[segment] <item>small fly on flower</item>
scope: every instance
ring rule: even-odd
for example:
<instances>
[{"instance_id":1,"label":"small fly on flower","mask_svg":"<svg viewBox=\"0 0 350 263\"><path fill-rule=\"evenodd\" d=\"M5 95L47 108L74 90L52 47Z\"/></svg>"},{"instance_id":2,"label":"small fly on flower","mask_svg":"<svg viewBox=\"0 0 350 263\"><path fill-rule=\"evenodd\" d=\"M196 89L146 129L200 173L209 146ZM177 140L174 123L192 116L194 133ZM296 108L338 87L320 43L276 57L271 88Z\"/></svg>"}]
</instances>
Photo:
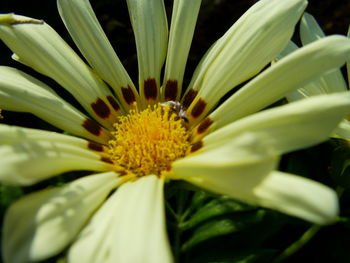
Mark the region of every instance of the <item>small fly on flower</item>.
<instances>
[{"instance_id":1,"label":"small fly on flower","mask_svg":"<svg viewBox=\"0 0 350 263\"><path fill-rule=\"evenodd\" d=\"M186 123L189 123L187 114L182 105L179 101L168 101L161 103L162 106L166 106L168 107L175 113Z\"/></svg>"}]
</instances>

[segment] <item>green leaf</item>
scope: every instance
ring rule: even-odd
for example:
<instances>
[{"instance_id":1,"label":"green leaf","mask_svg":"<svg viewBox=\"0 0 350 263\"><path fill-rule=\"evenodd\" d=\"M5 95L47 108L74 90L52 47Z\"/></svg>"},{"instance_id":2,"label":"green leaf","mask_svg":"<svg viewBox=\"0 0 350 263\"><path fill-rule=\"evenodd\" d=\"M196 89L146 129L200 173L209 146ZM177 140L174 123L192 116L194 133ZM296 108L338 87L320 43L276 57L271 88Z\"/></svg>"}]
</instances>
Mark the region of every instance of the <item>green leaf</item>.
<instances>
[{"instance_id":1,"label":"green leaf","mask_svg":"<svg viewBox=\"0 0 350 263\"><path fill-rule=\"evenodd\" d=\"M22 188L15 186L4 185L0 185L0 202L1 210L3 210L7 208L10 204L24 194Z\"/></svg>"},{"instance_id":2,"label":"green leaf","mask_svg":"<svg viewBox=\"0 0 350 263\"><path fill-rule=\"evenodd\" d=\"M240 251L236 253L228 253L228 255L220 253L217 253L214 255L209 256L205 253L200 253L196 258L185 262L198 263L252 263L257 262L261 263L263 262L268 263L272 255L276 253L276 251L274 250L270 250L266 249L264 250L258 250L254 251L250 250Z\"/></svg>"},{"instance_id":3,"label":"green leaf","mask_svg":"<svg viewBox=\"0 0 350 263\"><path fill-rule=\"evenodd\" d=\"M332 154L331 161L331 177L335 182L338 185L347 189L350 189L350 149L349 145L346 141L340 140L332 140L332 144L334 147Z\"/></svg>"},{"instance_id":4,"label":"green leaf","mask_svg":"<svg viewBox=\"0 0 350 263\"><path fill-rule=\"evenodd\" d=\"M212 220L200 225L199 227L195 229L191 237L182 245L181 250L183 252L204 241L212 238L240 231L262 220L266 212L265 210L258 210L253 212L234 215L229 218L220 218Z\"/></svg>"},{"instance_id":5,"label":"green leaf","mask_svg":"<svg viewBox=\"0 0 350 263\"><path fill-rule=\"evenodd\" d=\"M220 197L220 198L212 200L199 209L195 214L190 217L190 219L182 223L180 227L183 231L193 227L206 220L214 217L223 215L231 213L246 211L254 209L254 207L243 204L235 201L228 197ZM205 194L196 193L193 200L192 204L197 207L199 203L202 203L205 198Z\"/></svg>"}]
</instances>

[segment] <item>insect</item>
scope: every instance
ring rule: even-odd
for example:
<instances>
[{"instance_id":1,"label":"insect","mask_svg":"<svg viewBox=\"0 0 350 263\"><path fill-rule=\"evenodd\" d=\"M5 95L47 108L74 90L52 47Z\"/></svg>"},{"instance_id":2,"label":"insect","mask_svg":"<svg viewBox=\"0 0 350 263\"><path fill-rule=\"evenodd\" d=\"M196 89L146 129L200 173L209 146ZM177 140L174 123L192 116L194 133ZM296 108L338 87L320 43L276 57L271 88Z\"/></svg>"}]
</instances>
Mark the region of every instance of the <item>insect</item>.
<instances>
[{"instance_id":1,"label":"insect","mask_svg":"<svg viewBox=\"0 0 350 263\"><path fill-rule=\"evenodd\" d=\"M166 106L168 107L180 117L184 122L188 123L188 118L187 114L182 105L179 101L169 101L161 103L162 106Z\"/></svg>"}]
</instances>

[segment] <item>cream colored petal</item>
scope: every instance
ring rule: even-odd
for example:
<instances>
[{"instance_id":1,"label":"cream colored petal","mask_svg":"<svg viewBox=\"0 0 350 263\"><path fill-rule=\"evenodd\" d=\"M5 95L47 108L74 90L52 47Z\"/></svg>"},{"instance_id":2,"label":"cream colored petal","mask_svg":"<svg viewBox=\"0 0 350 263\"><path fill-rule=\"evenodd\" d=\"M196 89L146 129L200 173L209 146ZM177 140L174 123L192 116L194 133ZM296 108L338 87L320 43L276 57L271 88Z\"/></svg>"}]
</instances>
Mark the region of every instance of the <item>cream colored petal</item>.
<instances>
[{"instance_id":1,"label":"cream colored petal","mask_svg":"<svg viewBox=\"0 0 350 263\"><path fill-rule=\"evenodd\" d=\"M326 84L325 83L322 76L318 78L316 78L312 81L296 90L294 90L286 95L287 100L291 102L292 101L303 99L307 97L318 95L320 95L330 93L323 87L327 88L328 87L322 84ZM299 49L299 48L294 42L290 41L287 46L278 57L276 62L280 60L282 58L286 56ZM333 70L324 74L325 75L331 74L335 71L339 71L337 70ZM275 63L272 64L275 65Z\"/></svg>"},{"instance_id":2,"label":"cream colored petal","mask_svg":"<svg viewBox=\"0 0 350 263\"><path fill-rule=\"evenodd\" d=\"M136 44L138 60L139 76L139 88L141 99L145 105L147 102L152 103L159 98L160 79L160 75L166 54L168 34L168 27L164 4L164 0L127 0L128 7L131 21L134 32ZM155 90L157 94L154 95ZM148 96L150 94L153 96Z\"/></svg>"},{"instance_id":3,"label":"cream colored petal","mask_svg":"<svg viewBox=\"0 0 350 263\"><path fill-rule=\"evenodd\" d=\"M202 116L210 110L219 100L223 96L230 90L239 84L255 75L276 56L280 53L287 44L294 31L294 27L306 6L307 2L303 0L289 0L285 1L273 0L260 0L253 6L235 23L221 39L217 41L216 47L212 49L213 54L206 56L206 63L201 63L201 74L197 74L197 78L193 84L193 89L197 90L199 86L202 86L197 97L189 108L190 113L200 98L203 99L207 104ZM198 122L198 118L193 120L190 114L190 122Z\"/></svg>"},{"instance_id":4,"label":"cream colored petal","mask_svg":"<svg viewBox=\"0 0 350 263\"><path fill-rule=\"evenodd\" d=\"M4 144L10 145L15 144L21 142L30 142L41 141L56 142L68 144L83 148L87 145L88 141L80 138L54 132L42 130L12 126L4 124L0 124L0 145L6 145Z\"/></svg>"},{"instance_id":5,"label":"cream colored petal","mask_svg":"<svg viewBox=\"0 0 350 263\"><path fill-rule=\"evenodd\" d=\"M183 77L185 70L187 59L191 44L199 10L201 4L201 0L174 0L173 11L171 21L169 40L163 85L162 96L166 100L173 100L178 101L181 94ZM170 88L174 90L171 93ZM168 96L171 94L175 97Z\"/></svg>"},{"instance_id":6,"label":"cream colored petal","mask_svg":"<svg viewBox=\"0 0 350 263\"><path fill-rule=\"evenodd\" d=\"M109 135L107 131L96 124L94 125L100 129L99 134L94 134L90 132L84 127L84 123L91 122L93 121L72 106L63 100L51 89L45 84L37 80L21 71L10 67L0 66L0 108L12 111L27 112L32 113L40 118L57 127L76 135L100 142L105 143L109 140Z\"/></svg>"},{"instance_id":7,"label":"cream colored petal","mask_svg":"<svg viewBox=\"0 0 350 263\"><path fill-rule=\"evenodd\" d=\"M238 119L253 113L266 107L284 96L289 92L307 83L317 76L344 64L350 53L350 40L341 36L331 36L312 43L292 53L288 56L282 59L273 66L267 69L253 80L244 86L227 100L209 116L213 121L213 125L210 126L207 132L209 132L224 126Z\"/></svg>"},{"instance_id":8,"label":"cream colored petal","mask_svg":"<svg viewBox=\"0 0 350 263\"><path fill-rule=\"evenodd\" d=\"M350 60L349 58L346 64L347 72L347 74L348 86L350 90ZM350 38L350 25L348 28L347 37Z\"/></svg>"},{"instance_id":9,"label":"cream colored petal","mask_svg":"<svg viewBox=\"0 0 350 263\"><path fill-rule=\"evenodd\" d=\"M270 146L272 151L276 154L281 154L314 145L328 139L339 123L346 115L350 113L350 92L345 92L336 94L315 96L307 99L266 110L244 118L222 128L210 134L203 139L204 144L209 148L227 144L234 138L247 132L252 133L266 144Z\"/></svg>"},{"instance_id":10,"label":"cream colored petal","mask_svg":"<svg viewBox=\"0 0 350 263\"><path fill-rule=\"evenodd\" d=\"M326 224L334 222L339 212L337 195L333 189L309 179L290 174L274 171L268 176L254 189L252 191L256 204L273 209L274 209L286 214L298 217L316 224Z\"/></svg>"},{"instance_id":11,"label":"cream colored petal","mask_svg":"<svg viewBox=\"0 0 350 263\"><path fill-rule=\"evenodd\" d=\"M293 41L289 41L286 47L285 48L278 57L278 59L280 59L286 56L295 51L299 48Z\"/></svg>"},{"instance_id":12,"label":"cream colored petal","mask_svg":"<svg viewBox=\"0 0 350 263\"><path fill-rule=\"evenodd\" d=\"M127 104L123 96L122 88L130 87L136 99L138 94L130 78L108 40L99 23L88 0L76 0L72 1L68 0L58 0L57 2L60 15L75 43L81 52L92 67L99 75L104 80L113 88L124 108L127 109L132 105Z\"/></svg>"},{"instance_id":13,"label":"cream colored petal","mask_svg":"<svg viewBox=\"0 0 350 263\"><path fill-rule=\"evenodd\" d=\"M164 181L156 176L151 175L123 184L109 199L94 216L70 249L68 254L69 262L74 263L93 263L97 262L112 263L129 263L133 262L152 263L162 263L173 262L172 256L167 237L165 223L163 189Z\"/></svg>"},{"instance_id":14,"label":"cream colored petal","mask_svg":"<svg viewBox=\"0 0 350 263\"><path fill-rule=\"evenodd\" d=\"M7 212L4 220L3 245L4 258L7 263L18 263L44 260L57 254L67 247L74 239L93 213L102 203L113 188L117 186L120 181L117 174L111 172L107 173L99 174L84 177L62 187L48 189L25 196L13 204Z\"/></svg>"},{"instance_id":15,"label":"cream colored petal","mask_svg":"<svg viewBox=\"0 0 350 263\"><path fill-rule=\"evenodd\" d=\"M308 13L304 13L300 23L300 37L303 45L306 45L310 43L325 37L324 33L313 16L312 15Z\"/></svg>"},{"instance_id":16,"label":"cream colored petal","mask_svg":"<svg viewBox=\"0 0 350 263\"><path fill-rule=\"evenodd\" d=\"M0 124L0 145L13 145L18 143L29 142L35 142L60 143L69 145L75 147L94 152L98 154L102 157L108 157L108 147L104 145L96 143L80 138L72 136L49 131L40 130L7 125L4 124Z\"/></svg>"},{"instance_id":17,"label":"cream colored petal","mask_svg":"<svg viewBox=\"0 0 350 263\"><path fill-rule=\"evenodd\" d=\"M230 195L230 196L243 201L250 195L251 189L260 183L270 172L277 167L278 159L270 149L270 146L251 133L248 132L240 136L233 138L224 145L210 149L203 148L200 153L175 161L172 165L173 179L182 179L203 188L217 193Z\"/></svg>"},{"instance_id":18,"label":"cream colored petal","mask_svg":"<svg viewBox=\"0 0 350 263\"><path fill-rule=\"evenodd\" d=\"M43 74L53 79L72 94L94 118L107 127L111 127L111 123L115 122L115 116L119 111L114 110L107 98L112 96L106 85L97 76L79 57L50 26L43 22L39 23L26 22L31 18L15 15L13 15L14 22L10 24L0 23L0 37L4 42L15 54L13 58ZM109 112L114 114L105 114Z\"/></svg>"},{"instance_id":19,"label":"cream colored petal","mask_svg":"<svg viewBox=\"0 0 350 263\"><path fill-rule=\"evenodd\" d=\"M300 36L303 46L313 42L325 37L324 33L313 16L305 12L301 20L300 27ZM340 70L337 69L322 76L319 83L320 89L325 91L327 93L339 92L347 90L347 86Z\"/></svg>"},{"instance_id":20,"label":"cream colored petal","mask_svg":"<svg viewBox=\"0 0 350 263\"><path fill-rule=\"evenodd\" d=\"M350 124L349 120L345 119L343 120L342 120L334 132L333 136L331 137L342 138L348 140L350 140Z\"/></svg>"},{"instance_id":21,"label":"cream colored petal","mask_svg":"<svg viewBox=\"0 0 350 263\"><path fill-rule=\"evenodd\" d=\"M113 165L105 160L99 153L91 151L86 148L67 142L50 140L23 140L13 144L2 145L0 148L0 182L8 184L23 185L31 185L58 174L70 171L82 170L103 171L113 170Z\"/></svg>"}]
</instances>

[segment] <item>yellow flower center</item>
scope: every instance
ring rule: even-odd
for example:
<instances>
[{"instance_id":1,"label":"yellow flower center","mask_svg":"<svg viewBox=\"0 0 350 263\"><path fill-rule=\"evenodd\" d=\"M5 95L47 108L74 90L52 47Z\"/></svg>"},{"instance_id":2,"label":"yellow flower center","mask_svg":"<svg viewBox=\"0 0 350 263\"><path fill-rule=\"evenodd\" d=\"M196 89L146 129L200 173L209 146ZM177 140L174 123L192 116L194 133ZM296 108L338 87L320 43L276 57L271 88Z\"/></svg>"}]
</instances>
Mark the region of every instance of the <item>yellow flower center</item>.
<instances>
[{"instance_id":1,"label":"yellow flower center","mask_svg":"<svg viewBox=\"0 0 350 263\"><path fill-rule=\"evenodd\" d=\"M128 115L119 117L118 122L114 124L115 130L112 134L115 138L109 142L110 148L109 152L113 161L118 165L125 168L127 171L139 176L143 176L152 174L159 175L164 171L170 170L173 161L184 156L190 145L189 140L189 132L185 126L183 121L170 107L157 104L146 109L140 112L136 110L131 110Z\"/></svg>"}]
</instances>

